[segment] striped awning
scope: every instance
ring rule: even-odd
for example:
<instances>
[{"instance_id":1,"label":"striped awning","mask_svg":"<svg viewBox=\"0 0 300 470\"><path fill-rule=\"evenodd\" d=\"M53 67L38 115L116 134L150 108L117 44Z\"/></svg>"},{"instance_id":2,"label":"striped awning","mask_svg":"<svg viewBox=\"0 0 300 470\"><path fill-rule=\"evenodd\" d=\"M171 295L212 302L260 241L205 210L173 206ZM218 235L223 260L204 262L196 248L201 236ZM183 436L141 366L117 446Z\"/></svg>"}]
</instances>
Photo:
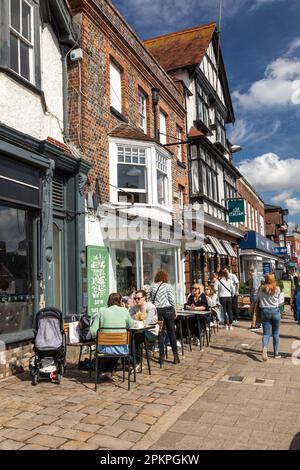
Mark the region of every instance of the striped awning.
<instances>
[{"instance_id":1,"label":"striped awning","mask_svg":"<svg viewBox=\"0 0 300 470\"><path fill-rule=\"evenodd\" d=\"M222 256L226 256L227 258L228 254L227 252L219 240L215 237L211 236L207 236L207 237L211 243L215 250L217 254L221 255Z\"/></svg>"},{"instance_id":2,"label":"striped awning","mask_svg":"<svg viewBox=\"0 0 300 470\"><path fill-rule=\"evenodd\" d=\"M203 244L202 248L205 253L210 254L216 254L216 252L212 245L208 243L204 245Z\"/></svg>"},{"instance_id":3,"label":"striped awning","mask_svg":"<svg viewBox=\"0 0 300 470\"><path fill-rule=\"evenodd\" d=\"M224 245L225 248L228 253L228 255L231 257L235 257L236 259L237 255L232 246L230 242L225 240L221 240L223 245Z\"/></svg>"}]
</instances>

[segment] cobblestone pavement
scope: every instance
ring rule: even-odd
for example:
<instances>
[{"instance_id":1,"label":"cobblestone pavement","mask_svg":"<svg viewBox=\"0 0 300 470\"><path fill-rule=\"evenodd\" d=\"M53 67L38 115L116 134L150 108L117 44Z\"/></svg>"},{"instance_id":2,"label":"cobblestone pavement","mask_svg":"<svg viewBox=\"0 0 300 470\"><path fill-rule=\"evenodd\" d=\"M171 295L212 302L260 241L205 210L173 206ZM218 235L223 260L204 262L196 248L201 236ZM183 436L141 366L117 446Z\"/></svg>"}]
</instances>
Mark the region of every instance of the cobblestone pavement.
<instances>
[{"instance_id":1,"label":"cobblestone pavement","mask_svg":"<svg viewBox=\"0 0 300 470\"><path fill-rule=\"evenodd\" d=\"M249 322L242 321L233 331L220 330L213 338L210 347L201 352L194 345L192 353L187 350L179 365L165 364L162 369L152 360L152 376L145 371L137 376L137 383L133 385L131 391L127 392L127 382L108 383L99 384L98 393L94 393L94 380L88 373L72 368L68 369L61 385L43 382L33 387L28 373L0 382L0 449L144 449L286 449L300 427L300 367L292 363L292 342L299 339L298 327L287 315L281 325L281 344L282 360L270 358L266 364L261 359L261 333L248 331ZM228 381L230 375L243 382Z\"/></svg>"}]
</instances>

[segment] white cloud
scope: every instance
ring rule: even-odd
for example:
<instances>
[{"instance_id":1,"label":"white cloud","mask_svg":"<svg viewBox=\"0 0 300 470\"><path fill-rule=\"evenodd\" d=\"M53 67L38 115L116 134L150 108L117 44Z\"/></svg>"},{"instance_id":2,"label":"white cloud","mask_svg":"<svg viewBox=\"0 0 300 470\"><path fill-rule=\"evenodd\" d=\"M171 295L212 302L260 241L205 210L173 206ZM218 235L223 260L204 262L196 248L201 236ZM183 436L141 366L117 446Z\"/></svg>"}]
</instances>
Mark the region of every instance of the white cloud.
<instances>
[{"instance_id":1,"label":"white cloud","mask_svg":"<svg viewBox=\"0 0 300 470\"><path fill-rule=\"evenodd\" d=\"M241 107L249 109L281 107L291 106L298 103L296 102L295 97L298 92L300 81L300 59L296 58L291 58L283 57L275 60L266 67L265 74L265 78L259 80L252 84L248 91L245 94L238 91L233 92L233 98L239 103Z\"/></svg>"},{"instance_id":2,"label":"white cloud","mask_svg":"<svg viewBox=\"0 0 300 470\"><path fill-rule=\"evenodd\" d=\"M300 199L298 198L290 198L285 201L285 207L287 207L289 211L289 215L294 215L300 213Z\"/></svg>"},{"instance_id":3,"label":"white cloud","mask_svg":"<svg viewBox=\"0 0 300 470\"><path fill-rule=\"evenodd\" d=\"M249 159L242 161L238 167L239 170L256 190L266 192L299 191L299 181L298 176L300 173L300 159L294 158L282 159L277 155L273 153L268 153L249 160Z\"/></svg>"},{"instance_id":4,"label":"white cloud","mask_svg":"<svg viewBox=\"0 0 300 470\"><path fill-rule=\"evenodd\" d=\"M230 142L236 143L238 144L257 143L270 138L278 131L281 126L281 122L278 120L273 121L272 125L262 125L261 121L257 127L252 120L251 122L246 119L240 119L235 125L233 129L228 133Z\"/></svg>"},{"instance_id":5,"label":"white cloud","mask_svg":"<svg viewBox=\"0 0 300 470\"><path fill-rule=\"evenodd\" d=\"M296 50L300 48L300 37L296 38L290 43L290 44L287 51L287 55L293 54Z\"/></svg>"},{"instance_id":6,"label":"white cloud","mask_svg":"<svg viewBox=\"0 0 300 470\"><path fill-rule=\"evenodd\" d=\"M292 196L293 192L294 191L288 190L279 193L271 199L276 204L283 202L284 202Z\"/></svg>"}]
</instances>

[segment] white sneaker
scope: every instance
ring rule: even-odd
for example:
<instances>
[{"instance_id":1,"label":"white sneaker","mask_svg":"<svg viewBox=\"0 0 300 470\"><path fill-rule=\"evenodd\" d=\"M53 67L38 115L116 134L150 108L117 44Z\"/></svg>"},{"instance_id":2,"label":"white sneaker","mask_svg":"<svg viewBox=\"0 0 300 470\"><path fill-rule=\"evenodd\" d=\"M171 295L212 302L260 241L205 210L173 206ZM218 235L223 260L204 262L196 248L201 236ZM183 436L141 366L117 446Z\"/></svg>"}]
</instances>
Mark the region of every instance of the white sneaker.
<instances>
[{"instance_id":1,"label":"white sneaker","mask_svg":"<svg viewBox=\"0 0 300 470\"><path fill-rule=\"evenodd\" d=\"M225 327L225 330L228 330L229 328L227 324Z\"/></svg>"},{"instance_id":2,"label":"white sneaker","mask_svg":"<svg viewBox=\"0 0 300 470\"><path fill-rule=\"evenodd\" d=\"M230 324L229 330L233 330L233 326L231 325Z\"/></svg>"}]
</instances>

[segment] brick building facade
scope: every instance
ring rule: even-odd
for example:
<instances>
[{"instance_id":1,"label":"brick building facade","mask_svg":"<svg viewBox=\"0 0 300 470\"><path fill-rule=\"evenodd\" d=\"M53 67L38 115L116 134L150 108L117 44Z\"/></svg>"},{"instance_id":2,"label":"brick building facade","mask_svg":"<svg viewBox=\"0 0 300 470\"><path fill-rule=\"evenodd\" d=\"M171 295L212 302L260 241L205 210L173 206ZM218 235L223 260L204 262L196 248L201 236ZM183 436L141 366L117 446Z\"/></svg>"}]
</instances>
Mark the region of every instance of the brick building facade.
<instances>
[{"instance_id":1,"label":"brick building facade","mask_svg":"<svg viewBox=\"0 0 300 470\"><path fill-rule=\"evenodd\" d=\"M109 1L99 0L93 2L82 0L72 0L70 4L77 24L80 30L80 46L83 52L82 60L69 63L69 86L70 134L72 141L92 165L88 181L88 193L96 192L101 210L111 212L116 209L125 217L142 219L146 232L153 221L158 224L159 235L157 243L145 234L145 230L139 240L130 241L126 235L116 240L108 239L103 232L100 219L89 214L86 245L103 246L109 249L110 290L117 290L127 295L134 286L140 287L150 282L156 269L163 267L172 271L172 282L177 289L182 282L183 274L180 244L170 243L170 236L163 235L164 230L171 232L177 204L183 205L188 201L187 158L185 145L178 145L177 141L186 141L184 97L180 84L176 85L155 60L119 13ZM123 282L121 276L128 279Z\"/></svg>"}]
</instances>

